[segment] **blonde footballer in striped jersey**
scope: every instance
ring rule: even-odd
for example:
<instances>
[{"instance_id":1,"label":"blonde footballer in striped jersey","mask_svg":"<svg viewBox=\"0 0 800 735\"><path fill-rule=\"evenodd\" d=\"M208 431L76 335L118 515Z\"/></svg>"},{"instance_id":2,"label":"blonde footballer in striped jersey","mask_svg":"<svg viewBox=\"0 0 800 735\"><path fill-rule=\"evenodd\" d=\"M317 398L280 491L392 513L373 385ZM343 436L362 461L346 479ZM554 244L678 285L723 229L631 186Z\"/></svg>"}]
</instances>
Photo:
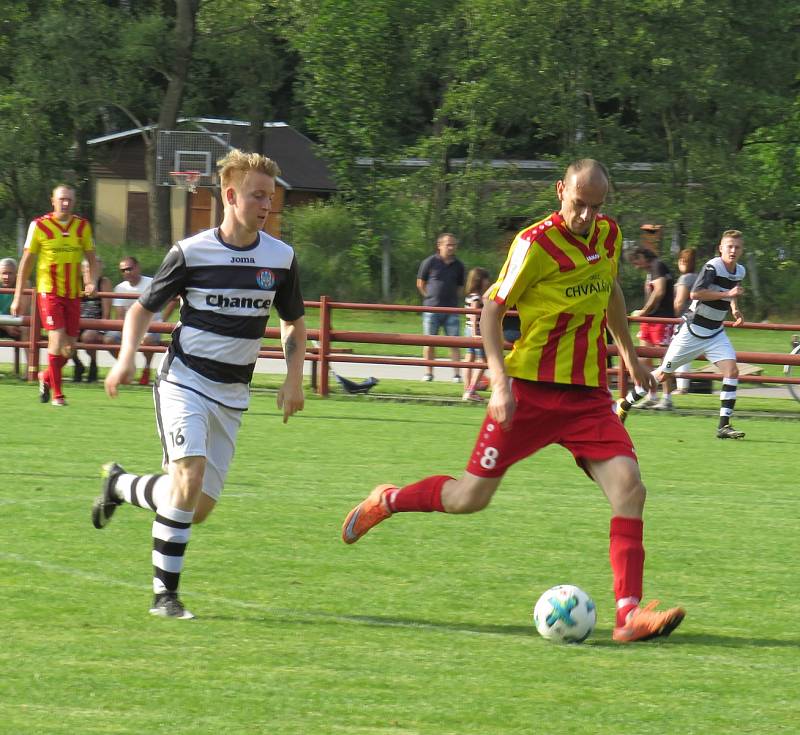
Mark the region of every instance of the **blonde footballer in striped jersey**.
<instances>
[{"instance_id":1,"label":"blonde footballer in striped jersey","mask_svg":"<svg viewBox=\"0 0 800 735\"><path fill-rule=\"evenodd\" d=\"M610 554L616 604L616 625L612 638L623 643L669 635L686 615L680 607L657 612L655 602L641 607L644 560L642 513L646 494L630 437L615 414L606 383L606 328L611 331L626 367L640 384L650 386L654 379L638 361L628 328L625 303L617 278L622 236L615 221L599 213L609 189L608 171L600 162L585 158L570 165L556 187L561 209L517 234L497 283L489 290L481 317L481 331L492 380L492 395L472 453L460 478L437 474L405 486L381 484L346 516L342 529L344 543L355 543L374 526L398 512L474 513L488 506L508 467L550 444L560 444L572 453L578 465L599 485L611 505ZM507 358L503 354L502 318L509 307L519 311L522 335Z\"/></svg>"}]
</instances>

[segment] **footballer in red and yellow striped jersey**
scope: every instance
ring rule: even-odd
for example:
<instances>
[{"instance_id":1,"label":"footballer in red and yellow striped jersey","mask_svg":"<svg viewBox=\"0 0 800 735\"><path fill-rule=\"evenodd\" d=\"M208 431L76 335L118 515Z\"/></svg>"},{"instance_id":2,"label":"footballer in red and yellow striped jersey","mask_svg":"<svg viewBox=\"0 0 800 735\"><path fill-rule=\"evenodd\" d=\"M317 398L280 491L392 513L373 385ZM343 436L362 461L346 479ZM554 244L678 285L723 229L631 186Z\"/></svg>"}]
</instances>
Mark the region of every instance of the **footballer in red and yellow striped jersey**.
<instances>
[{"instance_id":1,"label":"footballer in red and yellow striped jersey","mask_svg":"<svg viewBox=\"0 0 800 735\"><path fill-rule=\"evenodd\" d=\"M493 389L488 409L463 476L434 475L404 486L380 484L346 516L342 530L343 541L353 544L377 524L400 512L473 513L487 507L508 468L552 443L562 445L605 494L611 507L610 556L616 603L615 641L628 642L669 635L686 614L681 607L657 612L653 603L642 607L644 554L642 514L646 495L631 439L614 411L613 400L605 385L606 327L612 333L621 356L637 385L654 386L654 379L638 361L628 327L624 296L616 279L622 238L615 221L599 213L609 189L609 173L599 161L584 159L571 164L556 187L561 209L517 234L498 280L487 292L481 316L481 332ZM502 321L508 307L520 312L521 334L509 356L504 359Z\"/></svg>"},{"instance_id":2,"label":"footballer in red and yellow striped jersey","mask_svg":"<svg viewBox=\"0 0 800 735\"><path fill-rule=\"evenodd\" d=\"M33 254L37 255L36 280L37 293L69 298L79 298L82 290L81 265L85 252L94 249L91 226L88 220L73 214L65 223L60 222L53 212L36 219L30 224L25 246Z\"/></svg>"},{"instance_id":3,"label":"footballer in red and yellow striped jersey","mask_svg":"<svg viewBox=\"0 0 800 735\"><path fill-rule=\"evenodd\" d=\"M97 269L91 226L89 221L74 214L75 190L66 185L60 184L54 188L51 200L54 211L36 219L30 224L23 254L19 268L19 275L11 308L12 313L18 314L23 292L36 260L36 286L39 310L43 324L48 333L48 369L39 374L40 401L47 402L53 389L53 405L61 406L66 405L63 394L61 376L63 365L72 353L75 340L79 332L81 285L83 280L83 292L88 296L94 295ZM80 265L84 258L89 265L85 279Z\"/></svg>"},{"instance_id":4,"label":"footballer in red and yellow striped jersey","mask_svg":"<svg viewBox=\"0 0 800 735\"><path fill-rule=\"evenodd\" d=\"M617 274L621 245L621 231L613 220L601 214L596 216L585 236L572 233L560 213L555 213L520 232L515 238L498 280L490 289L488 296L501 306L513 305L520 314L522 335L506 360L506 375L529 380L606 387L606 309Z\"/></svg>"}]
</instances>

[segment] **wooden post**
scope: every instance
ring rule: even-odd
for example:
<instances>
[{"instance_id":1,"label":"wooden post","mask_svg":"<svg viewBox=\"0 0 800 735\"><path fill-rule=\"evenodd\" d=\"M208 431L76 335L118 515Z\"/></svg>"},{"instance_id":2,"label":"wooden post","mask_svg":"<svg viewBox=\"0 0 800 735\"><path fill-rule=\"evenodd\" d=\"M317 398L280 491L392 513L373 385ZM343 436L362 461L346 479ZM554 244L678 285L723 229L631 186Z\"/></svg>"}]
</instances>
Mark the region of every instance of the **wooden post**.
<instances>
[{"instance_id":1,"label":"wooden post","mask_svg":"<svg viewBox=\"0 0 800 735\"><path fill-rule=\"evenodd\" d=\"M27 370L27 382L38 381L38 375L40 366L38 341L40 337L41 325L37 303L37 293L34 287L31 294L31 315L29 337L29 350Z\"/></svg>"},{"instance_id":2,"label":"wooden post","mask_svg":"<svg viewBox=\"0 0 800 735\"><path fill-rule=\"evenodd\" d=\"M329 296L321 295L320 300L319 351L319 358L317 364L317 393L321 396L326 397L329 393L329 359L331 319L329 303Z\"/></svg>"}]
</instances>

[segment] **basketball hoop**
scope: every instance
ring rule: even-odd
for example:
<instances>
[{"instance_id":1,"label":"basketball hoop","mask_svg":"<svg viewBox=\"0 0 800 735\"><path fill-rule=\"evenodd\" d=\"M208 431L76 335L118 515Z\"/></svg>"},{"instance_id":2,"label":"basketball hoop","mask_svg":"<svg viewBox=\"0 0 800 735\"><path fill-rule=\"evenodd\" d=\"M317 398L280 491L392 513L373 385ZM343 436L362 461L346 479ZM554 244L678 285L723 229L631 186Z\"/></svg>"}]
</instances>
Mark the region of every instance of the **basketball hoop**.
<instances>
[{"instance_id":1,"label":"basketball hoop","mask_svg":"<svg viewBox=\"0 0 800 735\"><path fill-rule=\"evenodd\" d=\"M199 179L201 175L201 171L171 171L169 174L173 181L175 186L191 193L196 192Z\"/></svg>"}]
</instances>

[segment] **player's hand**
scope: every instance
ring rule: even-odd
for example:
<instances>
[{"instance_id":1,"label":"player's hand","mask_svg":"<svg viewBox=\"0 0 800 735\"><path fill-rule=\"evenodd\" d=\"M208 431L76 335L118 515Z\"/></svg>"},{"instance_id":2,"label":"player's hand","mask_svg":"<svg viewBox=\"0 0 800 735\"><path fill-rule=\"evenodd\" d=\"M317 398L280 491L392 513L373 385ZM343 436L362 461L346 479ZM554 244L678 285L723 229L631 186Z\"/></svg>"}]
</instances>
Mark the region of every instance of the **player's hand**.
<instances>
[{"instance_id":1,"label":"player's hand","mask_svg":"<svg viewBox=\"0 0 800 735\"><path fill-rule=\"evenodd\" d=\"M14 297L10 306L10 314L13 316L20 316L19 312L20 300L16 297Z\"/></svg>"},{"instance_id":2,"label":"player's hand","mask_svg":"<svg viewBox=\"0 0 800 735\"><path fill-rule=\"evenodd\" d=\"M655 378L647 367L636 361L633 367L629 367L631 375L635 384L649 391L656 391L658 384Z\"/></svg>"},{"instance_id":3,"label":"player's hand","mask_svg":"<svg viewBox=\"0 0 800 735\"><path fill-rule=\"evenodd\" d=\"M95 283L84 284L84 292L85 296L90 297L94 296L97 291Z\"/></svg>"},{"instance_id":4,"label":"player's hand","mask_svg":"<svg viewBox=\"0 0 800 735\"><path fill-rule=\"evenodd\" d=\"M637 309L632 311L630 316L633 317L638 317L642 315L643 310L639 309Z\"/></svg>"},{"instance_id":5,"label":"player's hand","mask_svg":"<svg viewBox=\"0 0 800 735\"><path fill-rule=\"evenodd\" d=\"M135 365L127 365L119 361L117 361L109 372L104 382L107 395L112 398L117 397L119 385L124 384L130 384L134 378L135 370Z\"/></svg>"},{"instance_id":6,"label":"player's hand","mask_svg":"<svg viewBox=\"0 0 800 735\"><path fill-rule=\"evenodd\" d=\"M744 318L741 312L733 312L734 321L732 326L737 327L741 326L744 322Z\"/></svg>"},{"instance_id":7,"label":"player's hand","mask_svg":"<svg viewBox=\"0 0 800 735\"><path fill-rule=\"evenodd\" d=\"M487 408L489 416L499 424L502 430L507 431L511 425L516 406L516 402L507 379L492 385L492 391Z\"/></svg>"},{"instance_id":8,"label":"player's hand","mask_svg":"<svg viewBox=\"0 0 800 735\"><path fill-rule=\"evenodd\" d=\"M728 290L727 294L729 298L735 298L739 297L743 295L745 291L741 285L738 285Z\"/></svg>"},{"instance_id":9,"label":"player's hand","mask_svg":"<svg viewBox=\"0 0 800 735\"><path fill-rule=\"evenodd\" d=\"M283 413L283 424L287 423L290 416L304 409L304 395L302 386L294 384L290 385L285 382L278 391L276 402L278 409L282 409Z\"/></svg>"}]
</instances>

